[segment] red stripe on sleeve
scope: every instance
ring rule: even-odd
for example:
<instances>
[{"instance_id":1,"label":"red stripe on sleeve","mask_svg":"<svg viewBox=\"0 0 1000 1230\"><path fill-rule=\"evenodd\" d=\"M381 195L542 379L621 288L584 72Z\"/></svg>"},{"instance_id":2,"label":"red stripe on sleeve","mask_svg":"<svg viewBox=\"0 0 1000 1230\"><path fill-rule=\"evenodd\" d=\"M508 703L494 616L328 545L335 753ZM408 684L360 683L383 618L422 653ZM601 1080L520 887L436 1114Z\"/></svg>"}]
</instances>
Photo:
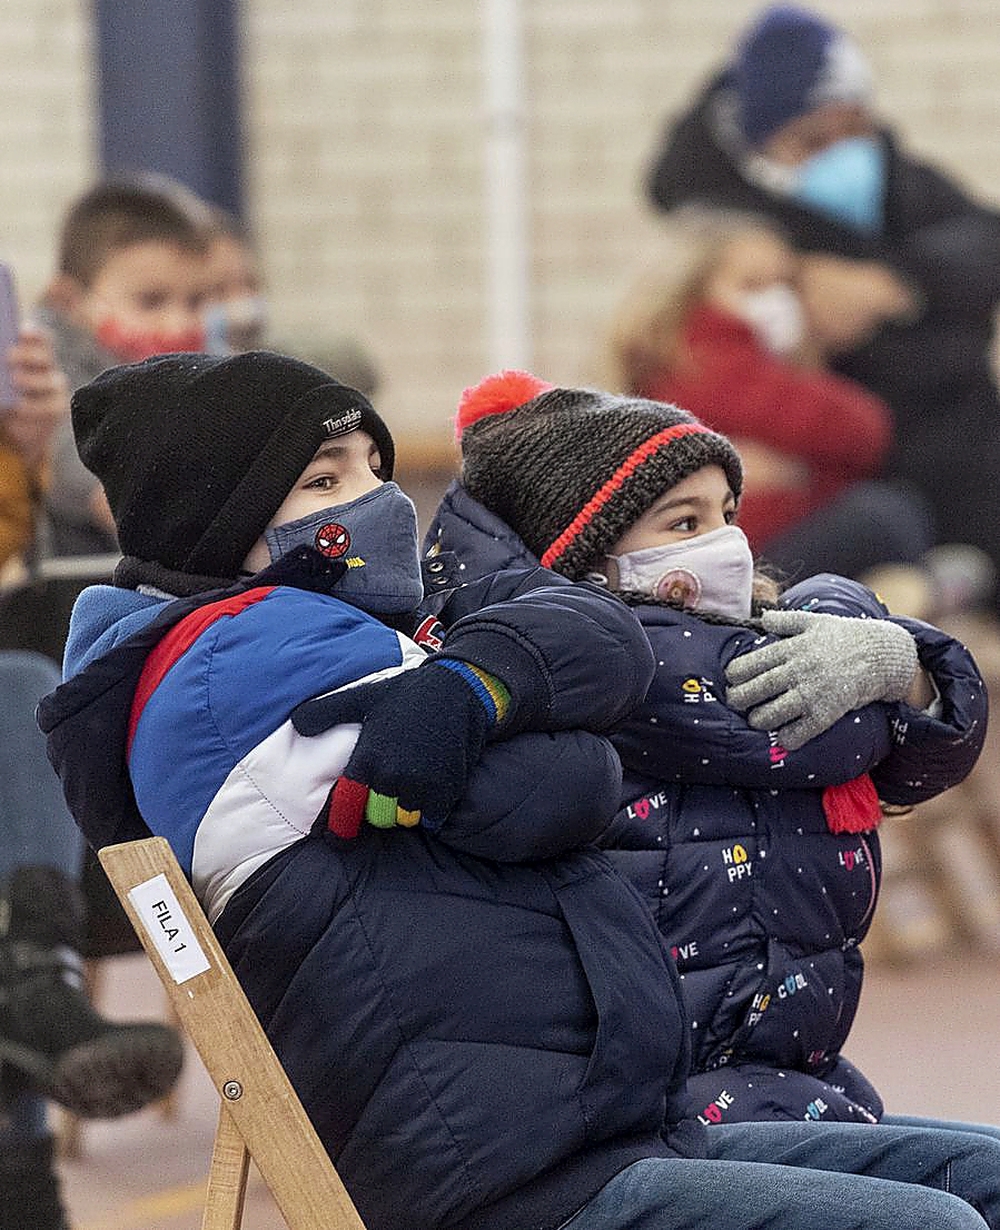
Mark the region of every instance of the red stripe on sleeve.
<instances>
[{"instance_id":1,"label":"red stripe on sleeve","mask_svg":"<svg viewBox=\"0 0 1000 1230\"><path fill-rule=\"evenodd\" d=\"M267 597L276 587L270 586L250 589L233 596L199 607L174 625L158 643L147 658L134 694L129 721L127 743L127 755L131 748L137 726L146 704L167 673L207 628L221 618L234 616Z\"/></svg>"}]
</instances>

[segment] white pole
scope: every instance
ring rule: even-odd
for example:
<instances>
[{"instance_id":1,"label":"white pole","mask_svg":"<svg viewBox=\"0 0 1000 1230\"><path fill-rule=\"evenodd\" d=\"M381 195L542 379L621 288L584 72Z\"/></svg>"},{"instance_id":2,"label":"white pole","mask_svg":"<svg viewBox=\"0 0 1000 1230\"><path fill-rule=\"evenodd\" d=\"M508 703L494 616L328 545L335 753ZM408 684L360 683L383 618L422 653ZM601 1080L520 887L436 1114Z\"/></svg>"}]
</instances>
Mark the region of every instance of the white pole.
<instances>
[{"instance_id":1,"label":"white pole","mask_svg":"<svg viewBox=\"0 0 1000 1230\"><path fill-rule=\"evenodd\" d=\"M492 371L504 368L531 368L529 308L528 233L526 190L521 26L518 0L483 0L484 23L483 38L485 89L485 182L487 233L487 298L488 350Z\"/></svg>"}]
</instances>

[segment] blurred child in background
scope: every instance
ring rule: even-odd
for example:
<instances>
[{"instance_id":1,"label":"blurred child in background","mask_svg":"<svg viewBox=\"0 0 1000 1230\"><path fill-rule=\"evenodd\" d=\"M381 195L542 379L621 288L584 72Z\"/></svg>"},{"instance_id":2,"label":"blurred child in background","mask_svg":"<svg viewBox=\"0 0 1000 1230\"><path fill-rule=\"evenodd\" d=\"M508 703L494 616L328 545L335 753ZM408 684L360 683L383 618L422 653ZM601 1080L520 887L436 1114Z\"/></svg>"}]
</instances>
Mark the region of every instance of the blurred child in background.
<instances>
[{"instance_id":1,"label":"blurred child in background","mask_svg":"<svg viewBox=\"0 0 1000 1230\"><path fill-rule=\"evenodd\" d=\"M80 197L66 213L59 242L57 271L35 316L52 336L57 360L66 374L72 391L111 366L167 352L204 350L206 334L201 314L206 293L206 267L210 214L200 199L179 184L163 176L148 174L104 180ZM51 531L51 552L56 555L99 554L117 550L114 525L99 483L79 461L68 420L58 435L52 463L53 481L46 501Z\"/></svg>"},{"instance_id":2,"label":"blurred child in background","mask_svg":"<svg viewBox=\"0 0 1000 1230\"><path fill-rule=\"evenodd\" d=\"M611 321L602 376L608 389L679 404L733 439L744 461L745 487L739 520L754 550L787 575L811 575L823 569L857 577L884 563L916 563L932 543L932 528L921 502L910 492L877 479L893 435L889 407L864 388L823 368L828 343L811 328L797 257L774 226L759 218L735 213L694 211L665 224L662 248L648 255ZM882 279L873 270L867 314L854 317L852 341L857 344L884 319L909 307L898 283Z\"/></svg>"},{"instance_id":3,"label":"blurred child in background","mask_svg":"<svg viewBox=\"0 0 1000 1230\"><path fill-rule=\"evenodd\" d=\"M207 352L222 355L263 348L269 320L258 254L249 234L236 217L221 208L212 208L206 257L206 276L207 286L204 313Z\"/></svg>"}]
</instances>

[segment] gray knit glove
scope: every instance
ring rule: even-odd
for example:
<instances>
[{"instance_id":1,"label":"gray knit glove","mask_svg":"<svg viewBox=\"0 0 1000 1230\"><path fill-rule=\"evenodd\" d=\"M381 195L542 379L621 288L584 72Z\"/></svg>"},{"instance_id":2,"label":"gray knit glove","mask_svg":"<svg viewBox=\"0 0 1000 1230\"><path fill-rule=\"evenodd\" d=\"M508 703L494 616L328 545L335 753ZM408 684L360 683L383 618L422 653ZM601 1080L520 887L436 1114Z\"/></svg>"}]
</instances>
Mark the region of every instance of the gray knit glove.
<instances>
[{"instance_id":1,"label":"gray knit glove","mask_svg":"<svg viewBox=\"0 0 1000 1230\"><path fill-rule=\"evenodd\" d=\"M729 707L747 713L750 726L775 733L782 746L792 751L829 728L846 713L875 701L899 701L908 694L919 666L915 640L905 628L888 621L795 610L767 610L761 618L765 631L784 638L733 659L726 670Z\"/></svg>"}]
</instances>

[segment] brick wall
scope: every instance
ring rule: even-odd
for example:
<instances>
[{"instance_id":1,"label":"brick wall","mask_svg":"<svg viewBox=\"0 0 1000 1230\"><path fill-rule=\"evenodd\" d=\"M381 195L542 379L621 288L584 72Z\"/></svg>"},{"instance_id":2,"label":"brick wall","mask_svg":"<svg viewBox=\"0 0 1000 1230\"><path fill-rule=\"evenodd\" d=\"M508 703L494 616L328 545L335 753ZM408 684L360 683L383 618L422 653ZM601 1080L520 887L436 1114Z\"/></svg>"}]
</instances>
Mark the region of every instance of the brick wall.
<instances>
[{"instance_id":1,"label":"brick wall","mask_svg":"<svg viewBox=\"0 0 1000 1230\"><path fill-rule=\"evenodd\" d=\"M383 402L393 421L442 439L459 390L489 370L483 204L485 121L482 87L481 7L470 0L340 0L300 0L296 23L277 0L252 0L248 6L249 100L256 154L251 194L275 288L276 307L291 336L314 337L335 328L356 332L369 343L385 376ZM639 190L642 171L666 116L683 105L758 7L747 0L523 0L533 360L537 369L554 380L582 380L623 269L641 250L654 227ZM1000 201L1000 45L998 0L829 0L816 6L854 32L874 62L883 108L914 148L946 165L972 186Z\"/></svg>"},{"instance_id":2,"label":"brick wall","mask_svg":"<svg viewBox=\"0 0 1000 1230\"><path fill-rule=\"evenodd\" d=\"M87 183L93 163L93 102L89 68L90 54L89 4L84 0L4 0L0 5L0 46L3 58L0 70L0 156L3 168L0 178L0 259L13 263L22 300L29 305L51 272L55 237L65 203Z\"/></svg>"},{"instance_id":3,"label":"brick wall","mask_svg":"<svg viewBox=\"0 0 1000 1230\"><path fill-rule=\"evenodd\" d=\"M287 344L321 359L339 335L352 335L367 344L384 377L379 401L406 441L445 442L456 396L494 362L487 343L486 221L483 206L485 115L482 88L481 3L457 0L245 0L245 86L249 134L249 202L263 250L279 335ZM623 269L654 230L639 189L642 171L666 117L684 104L759 5L748 0L523 0L533 364L556 381L582 379ZM816 0L815 7L853 32L874 62L881 105L909 146L950 169L971 187L1000 202L1000 37L1000 0ZM36 290L49 268L52 238L61 206L90 179L93 141L86 4L81 0L6 0L0 8L0 43L8 54L0 82L0 124L7 172L0 187L3 246Z\"/></svg>"}]
</instances>

